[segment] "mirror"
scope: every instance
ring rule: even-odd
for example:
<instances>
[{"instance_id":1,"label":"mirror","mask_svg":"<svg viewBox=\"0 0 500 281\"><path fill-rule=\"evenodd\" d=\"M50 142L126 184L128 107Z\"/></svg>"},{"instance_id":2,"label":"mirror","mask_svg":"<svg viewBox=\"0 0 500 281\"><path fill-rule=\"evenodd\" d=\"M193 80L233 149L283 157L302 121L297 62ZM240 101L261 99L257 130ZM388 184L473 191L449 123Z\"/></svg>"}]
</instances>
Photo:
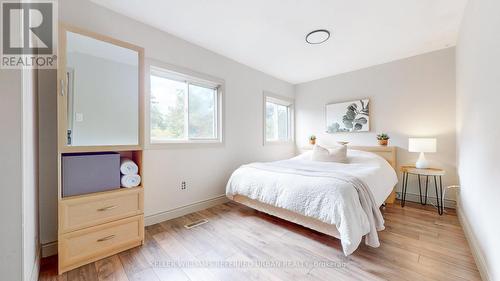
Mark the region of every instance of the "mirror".
<instances>
[{"instance_id":1,"label":"mirror","mask_svg":"<svg viewBox=\"0 0 500 281\"><path fill-rule=\"evenodd\" d=\"M76 33L66 31L66 68L67 112L67 145L74 146L139 145L139 55L138 51L123 47Z\"/></svg>"}]
</instances>

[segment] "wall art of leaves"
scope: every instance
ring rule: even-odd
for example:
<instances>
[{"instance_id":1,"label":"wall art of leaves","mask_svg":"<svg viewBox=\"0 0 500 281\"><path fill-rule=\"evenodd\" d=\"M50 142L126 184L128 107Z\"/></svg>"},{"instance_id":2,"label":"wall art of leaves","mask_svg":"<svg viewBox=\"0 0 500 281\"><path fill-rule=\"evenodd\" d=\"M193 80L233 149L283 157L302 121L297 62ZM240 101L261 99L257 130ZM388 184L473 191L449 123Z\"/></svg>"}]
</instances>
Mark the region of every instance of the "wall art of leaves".
<instances>
[{"instance_id":1,"label":"wall art of leaves","mask_svg":"<svg viewBox=\"0 0 500 281\"><path fill-rule=\"evenodd\" d=\"M369 99L362 99L354 101L341 103L327 104L326 107L326 125L327 133L357 132L366 132L370 130L369 125Z\"/></svg>"}]
</instances>

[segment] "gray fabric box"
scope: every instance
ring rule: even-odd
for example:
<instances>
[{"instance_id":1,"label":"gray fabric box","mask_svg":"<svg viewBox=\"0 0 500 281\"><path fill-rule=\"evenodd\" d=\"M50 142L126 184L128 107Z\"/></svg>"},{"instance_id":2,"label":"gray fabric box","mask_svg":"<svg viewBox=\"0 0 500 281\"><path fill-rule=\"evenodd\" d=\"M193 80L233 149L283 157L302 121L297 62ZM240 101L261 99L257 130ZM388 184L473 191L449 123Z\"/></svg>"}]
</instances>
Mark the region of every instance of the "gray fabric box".
<instances>
[{"instance_id":1,"label":"gray fabric box","mask_svg":"<svg viewBox=\"0 0 500 281\"><path fill-rule=\"evenodd\" d=\"M62 196L65 197L104 191L120 188L120 154L115 152L104 152L102 153L71 153L62 155Z\"/></svg>"}]
</instances>

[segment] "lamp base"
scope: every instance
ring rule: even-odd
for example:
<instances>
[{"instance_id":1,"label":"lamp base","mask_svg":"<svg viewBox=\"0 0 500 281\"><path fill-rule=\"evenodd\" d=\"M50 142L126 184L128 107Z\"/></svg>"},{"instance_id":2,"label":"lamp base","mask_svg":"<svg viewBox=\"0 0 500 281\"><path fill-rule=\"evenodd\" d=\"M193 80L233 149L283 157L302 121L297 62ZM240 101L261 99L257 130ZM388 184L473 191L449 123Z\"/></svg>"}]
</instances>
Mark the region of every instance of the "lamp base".
<instances>
[{"instance_id":1,"label":"lamp base","mask_svg":"<svg viewBox=\"0 0 500 281\"><path fill-rule=\"evenodd\" d=\"M423 152L421 152L417 161L415 165L416 168L420 169L424 169L429 168L429 162L427 161Z\"/></svg>"}]
</instances>

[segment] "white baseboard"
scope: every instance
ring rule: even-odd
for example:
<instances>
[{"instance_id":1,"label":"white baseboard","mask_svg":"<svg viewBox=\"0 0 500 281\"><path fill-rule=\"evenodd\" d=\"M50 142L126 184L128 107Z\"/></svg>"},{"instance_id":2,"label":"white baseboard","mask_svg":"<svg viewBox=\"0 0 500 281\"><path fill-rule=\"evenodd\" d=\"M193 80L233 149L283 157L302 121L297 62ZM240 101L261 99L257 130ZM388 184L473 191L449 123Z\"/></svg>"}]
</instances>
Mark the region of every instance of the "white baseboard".
<instances>
[{"instance_id":1,"label":"white baseboard","mask_svg":"<svg viewBox=\"0 0 500 281\"><path fill-rule=\"evenodd\" d=\"M467 240L480 274L483 281L488 281L492 280L490 276L484 256L484 255L479 246L478 240L472 231L473 229L468 220L466 214L463 213L459 195L457 195L457 215Z\"/></svg>"},{"instance_id":2,"label":"white baseboard","mask_svg":"<svg viewBox=\"0 0 500 281\"><path fill-rule=\"evenodd\" d=\"M420 201L420 196L419 194L409 193L407 191L406 196L406 201L417 202L419 203ZM445 207L448 208L456 209L456 201L447 199L445 199ZM437 199L436 201L436 197L432 196L428 196L428 200L427 201L429 205L429 201L430 202L435 205L436 205ZM397 199L401 199L401 192L397 192Z\"/></svg>"},{"instance_id":3,"label":"white baseboard","mask_svg":"<svg viewBox=\"0 0 500 281\"><path fill-rule=\"evenodd\" d=\"M184 215L202 210L221 204L225 203L229 201L225 195L221 195L214 198L209 199L197 202L184 206L180 207L167 211L152 215L145 216L144 221L146 226L151 225L179 217ZM42 256L43 258L55 255L57 254L58 248L57 241L42 244Z\"/></svg>"},{"instance_id":4,"label":"white baseboard","mask_svg":"<svg viewBox=\"0 0 500 281\"><path fill-rule=\"evenodd\" d=\"M158 223L168 220L176 218L184 215L202 210L221 204L228 202L229 200L225 195L221 195L214 198L209 199L197 202L170 210L152 215L145 216L144 222L146 226L152 225Z\"/></svg>"},{"instance_id":5,"label":"white baseboard","mask_svg":"<svg viewBox=\"0 0 500 281\"><path fill-rule=\"evenodd\" d=\"M56 255L58 251L58 246L57 241L52 242L46 243L42 245L42 258L48 257L51 256Z\"/></svg>"}]
</instances>

